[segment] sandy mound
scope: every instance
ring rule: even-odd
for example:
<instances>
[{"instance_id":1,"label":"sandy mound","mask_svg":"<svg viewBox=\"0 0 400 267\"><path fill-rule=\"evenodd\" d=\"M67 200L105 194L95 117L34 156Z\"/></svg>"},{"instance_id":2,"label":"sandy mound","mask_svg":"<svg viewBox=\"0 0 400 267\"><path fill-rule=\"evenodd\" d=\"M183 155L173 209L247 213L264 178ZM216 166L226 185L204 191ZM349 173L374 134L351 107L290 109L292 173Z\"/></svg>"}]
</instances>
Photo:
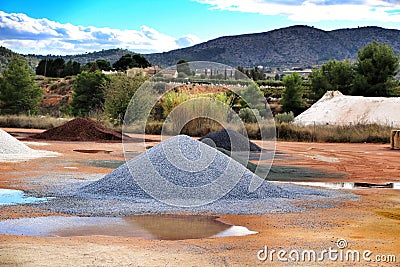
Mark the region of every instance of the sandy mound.
<instances>
[{"instance_id":1,"label":"sandy mound","mask_svg":"<svg viewBox=\"0 0 400 267\"><path fill-rule=\"evenodd\" d=\"M252 179L260 179L239 163L217 150L205 144L185 135L179 135L165 141L141 154L99 180L80 189L78 194L90 194L132 198L137 199L146 199L153 198L147 193L150 189L163 199L172 199L179 198L184 207L187 200L199 199L203 200L215 197L208 191L203 192L198 188L212 184L216 184L215 190L225 190L225 186L231 184L233 189L226 194L222 199L233 199L237 200L252 199L259 199L279 197L290 197L287 191L278 186L265 181L255 192L249 192L248 188L251 183ZM194 189L183 192L174 192L170 195L171 191L168 187L168 183L181 187ZM222 177L228 177L224 182L216 181ZM159 175L165 180L160 182ZM133 176L128 169L132 170ZM140 180L140 187L137 181Z\"/></svg>"},{"instance_id":2,"label":"sandy mound","mask_svg":"<svg viewBox=\"0 0 400 267\"><path fill-rule=\"evenodd\" d=\"M219 131L210 133L199 139L201 141L212 146L214 145L209 143L212 139L216 147L222 148L229 151L261 151L260 147L247 139L246 137L239 133L235 131L226 129ZM231 140L234 145L232 147ZM211 140L206 140L210 138Z\"/></svg>"},{"instance_id":3,"label":"sandy mound","mask_svg":"<svg viewBox=\"0 0 400 267\"><path fill-rule=\"evenodd\" d=\"M346 96L337 91L328 91L324 96L307 110L296 117L294 123L301 125L313 125L314 121L318 125L326 124L333 125L366 124L375 124L391 126L400 126L400 119L398 115L400 112L400 98L373 97L351 96Z\"/></svg>"},{"instance_id":4,"label":"sandy mound","mask_svg":"<svg viewBox=\"0 0 400 267\"><path fill-rule=\"evenodd\" d=\"M48 151L36 150L32 149L12 136L6 132L0 129L0 162L25 160L43 157L56 156L60 154Z\"/></svg>"},{"instance_id":5,"label":"sandy mound","mask_svg":"<svg viewBox=\"0 0 400 267\"><path fill-rule=\"evenodd\" d=\"M122 134L120 133L106 128L102 125L96 122L89 118L76 118L60 126L52 128L42 133L31 136L32 138L37 139L53 140L66 141L102 141L106 140L115 141L122 141Z\"/></svg>"}]
</instances>

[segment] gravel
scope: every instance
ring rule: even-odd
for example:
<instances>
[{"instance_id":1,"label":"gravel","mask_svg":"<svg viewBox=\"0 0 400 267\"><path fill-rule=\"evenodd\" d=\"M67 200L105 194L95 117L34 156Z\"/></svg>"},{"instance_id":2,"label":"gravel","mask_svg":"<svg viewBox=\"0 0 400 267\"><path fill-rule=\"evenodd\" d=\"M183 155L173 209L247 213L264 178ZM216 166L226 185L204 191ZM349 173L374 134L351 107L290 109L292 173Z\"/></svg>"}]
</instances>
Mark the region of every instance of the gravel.
<instances>
[{"instance_id":1,"label":"gravel","mask_svg":"<svg viewBox=\"0 0 400 267\"><path fill-rule=\"evenodd\" d=\"M253 214L272 212L297 212L305 209L295 203L299 200L319 200L309 203L315 207L335 206L336 202L357 198L354 195L340 191L318 189L292 185L279 185L265 181L252 193L248 189L254 179L260 179L239 163L215 149L187 136L181 135L167 140L141 154L95 182L78 182L67 190L60 190L57 198L48 202L37 204L42 208L53 211L71 214L98 216L116 216L149 213L172 213L170 212ZM215 191L202 190L212 183L217 187L210 187ZM227 187L226 195L221 195Z\"/></svg>"},{"instance_id":2,"label":"gravel","mask_svg":"<svg viewBox=\"0 0 400 267\"><path fill-rule=\"evenodd\" d=\"M0 162L9 162L25 160L46 157L58 156L59 154L55 152L46 151L40 150L36 150L32 149L6 132L0 129Z\"/></svg>"},{"instance_id":3,"label":"gravel","mask_svg":"<svg viewBox=\"0 0 400 267\"><path fill-rule=\"evenodd\" d=\"M159 186L163 191L161 192L155 192L163 199L168 199L172 197L178 197L186 200L194 197L203 198L207 198L211 197L208 191L201 193L199 187L204 186L217 181L217 179L223 179L225 183L216 189L223 191L224 185L234 184L237 180L239 182L233 188L224 198L231 199L265 198L287 196L286 192L278 186L265 182L254 193L247 190L252 180L260 178L248 170L241 164L224 154L215 149L204 144L186 135L179 135L165 141L141 154L115 170L98 181L81 189L80 193L85 193L105 195L144 198L153 198L141 188L149 189L145 191L151 191L155 190L154 186ZM163 187L154 179L157 174L167 181L175 185L190 188L196 187L195 191L190 190L188 195L181 195L186 192L180 192L179 196L173 195L164 195L164 190L169 191L170 187ZM175 192L167 192L171 194Z\"/></svg>"},{"instance_id":4,"label":"gravel","mask_svg":"<svg viewBox=\"0 0 400 267\"><path fill-rule=\"evenodd\" d=\"M218 147L230 151L261 151L261 147L250 141L246 137L239 133L233 130L227 129L219 131L210 133L199 139L203 142L209 145ZM234 144L232 147L232 143Z\"/></svg>"}]
</instances>

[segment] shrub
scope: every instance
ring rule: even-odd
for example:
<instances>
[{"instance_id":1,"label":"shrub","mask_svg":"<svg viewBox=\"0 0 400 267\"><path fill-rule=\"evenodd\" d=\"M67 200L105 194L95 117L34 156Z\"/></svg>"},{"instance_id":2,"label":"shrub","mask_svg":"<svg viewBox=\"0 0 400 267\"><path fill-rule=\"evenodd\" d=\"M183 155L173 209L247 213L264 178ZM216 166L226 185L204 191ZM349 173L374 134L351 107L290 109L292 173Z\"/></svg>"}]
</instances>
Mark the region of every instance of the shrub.
<instances>
[{"instance_id":1,"label":"shrub","mask_svg":"<svg viewBox=\"0 0 400 267\"><path fill-rule=\"evenodd\" d=\"M279 114L276 115L276 118L278 123L290 123L294 121L294 114L291 110L290 112L286 112Z\"/></svg>"},{"instance_id":2,"label":"shrub","mask_svg":"<svg viewBox=\"0 0 400 267\"><path fill-rule=\"evenodd\" d=\"M260 120L260 115L258 110L256 109L251 109L247 107L242 109L239 112L239 116L243 122L248 123L256 123L259 118Z\"/></svg>"}]
</instances>

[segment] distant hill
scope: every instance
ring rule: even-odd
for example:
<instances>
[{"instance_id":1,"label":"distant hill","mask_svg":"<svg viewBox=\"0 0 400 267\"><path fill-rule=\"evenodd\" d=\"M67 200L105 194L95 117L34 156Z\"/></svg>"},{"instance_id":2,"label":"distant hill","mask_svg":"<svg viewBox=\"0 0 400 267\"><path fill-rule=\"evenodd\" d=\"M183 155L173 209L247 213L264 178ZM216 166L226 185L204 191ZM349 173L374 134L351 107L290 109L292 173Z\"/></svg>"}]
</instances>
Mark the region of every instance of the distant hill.
<instances>
[{"instance_id":1,"label":"distant hill","mask_svg":"<svg viewBox=\"0 0 400 267\"><path fill-rule=\"evenodd\" d=\"M89 62L93 62L97 60L98 59L103 59L110 62L112 64L124 55L128 53L133 54L133 52L125 49L107 49L109 50L104 50L100 51L84 53L85 54L70 55L62 56L62 57L65 61L69 61L69 60L78 62L82 64L85 64ZM40 60L43 59L51 59L58 58L61 56L51 55L44 56L40 55L35 56Z\"/></svg>"},{"instance_id":2,"label":"distant hill","mask_svg":"<svg viewBox=\"0 0 400 267\"><path fill-rule=\"evenodd\" d=\"M259 65L280 67L285 66L302 66L317 65L332 59L341 60L348 58L354 60L356 59L358 49L375 40L380 43L384 42L393 47L396 53L400 54L400 30L395 30L385 29L377 27L365 27L350 29L343 29L331 31L325 31L311 27L305 26L291 26L291 27L274 30L268 32L222 37L190 47L162 53L150 54L144 56L153 64L163 66L167 66L175 64L178 60L183 59L190 61L213 61L226 64L232 66L238 66L251 67Z\"/></svg>"},{"instance_id":3,"label":"distant hill","mask_svg":"<svg viewBox=\"0 0 400 267\"><path fill-rule=\"evenodd\" d=\"M133 54L133 52L125 49L112 49L93 52L82 54L61 56L57 55L33 55L35 54L21 55L16 53L11 50L4 47L0 46L0 71L2 71L7 65L13 55L18 55L22 56L27 59L32 69L35 69L41 59L48 59L63 58L66 62L70 60L80 62L78 63L85 64L89 62L92 62L98 59L104 59L108 61L112 64L125 54L129 53Z\"/></svg>"},{"instance_id":4,"label":"distant hill","mask_svg":"<svg viewBox=\"0 0 400 267\"><path fill-rule=\"evenodd\" d=\"M28 62L32 69L35 69L39 61L37 57L37 56L32 55L28 55L24 56L14 52L11 50L4 47L0 46L0 71L2 71L6 67L13 56L23 56Z\"/></svg>"},{"instance_id":5,"label":"distant hill","mask_svg":"<svg viewBox=\"0 0 400 267\"><path fill-rule=\"evenodd\" d=\"M232 66L252 67L259 65L275 67L304 67L318 65L332 59L340 60L347 59L356 60L358 49L375 40L381 43L386 43L395 49L396 54L400 54L400 30L394 30L377 27L363 27L351 29L342 29L330 31L324 31L310 26L292 26L285 28L274 30L268 32L222 37L189 47L162 53L147 54L143 55L153 64L163 67L174 65L178 60L183 59L190 61L210 61L222 63ZM112 49L76 55L61 56L65 61L72 60L83 64L100 59L104 59L113 63L125 54L134 52L124 49ZM14 52L4 47L0 47L0 69L6 65ZM55 58L60 56L52 55L45 56L39 55L24 55L28 60L33 68L37 65L40 60L46 58Z\"/></svg>"}]
</instances>

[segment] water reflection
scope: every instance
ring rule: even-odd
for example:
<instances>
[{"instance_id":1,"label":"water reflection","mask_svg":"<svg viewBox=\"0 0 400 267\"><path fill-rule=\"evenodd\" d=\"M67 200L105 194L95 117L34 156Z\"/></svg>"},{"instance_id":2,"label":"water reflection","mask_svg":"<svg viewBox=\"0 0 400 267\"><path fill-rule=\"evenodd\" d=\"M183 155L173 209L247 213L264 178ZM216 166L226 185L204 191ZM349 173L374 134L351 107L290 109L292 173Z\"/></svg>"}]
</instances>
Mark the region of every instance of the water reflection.
<instances>
[{"instance_id":1,"label":"water reflection","mask_svg":"<svg viewBox=\"0 0 400 267\"><path fill-rule=\"evenodd\" d=\"M383 188L396 189L400 189L400 182L383 183L381 184L377 183L373 183L351 182L288 182L278 181L280 182L275 182L273 183L288 184L286 183L293 184L307 186L311 186L327 188L332 189L349 189L370 188Z\"/></svg>"},{"instance_id":2,"label":"water reflection","mask_svg":"<svg viewBox=\"0 0 400 267\"><path fill-rule=\"evenodd\" d=\"M8 234L33 236L54 237L87 236L99 235L108 236L138 237L148 239L172 240L195 239L214 237L235 236L241 236L257 233L247 229L246 227L229 225L219 221L215 217L209 216L190 216L168 215L144 215L142 216L118 217L79 217L75 216L69 217L55 216L31 218L24 218L0 221L0 234Z\"/></svg>"},{"instance_id":3,"label":"water reflection","mask_svg":"<svg viewBox=\"0 0 400 267\"><path fill-rule=\"evenodd\" d=\"M50 198L44 198L46 197L40 198L29 196L27 196L24 192L20 190L6 189L0 189L0 205L10 205L21 204L34 203L44 201L46 201Z\"/></svg>"}]
</instances>

